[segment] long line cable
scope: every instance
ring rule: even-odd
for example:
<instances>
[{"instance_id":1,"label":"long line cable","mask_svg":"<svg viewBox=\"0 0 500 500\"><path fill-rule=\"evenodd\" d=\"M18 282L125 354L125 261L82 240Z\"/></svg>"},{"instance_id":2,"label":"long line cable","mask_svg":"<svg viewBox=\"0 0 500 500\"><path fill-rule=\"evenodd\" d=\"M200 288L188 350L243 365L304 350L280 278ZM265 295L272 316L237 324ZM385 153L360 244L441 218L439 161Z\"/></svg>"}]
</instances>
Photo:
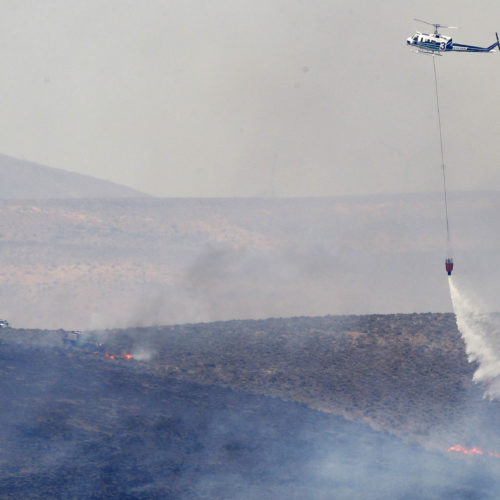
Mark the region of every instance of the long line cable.
<instances>
[{"instance_id":1,"label":"long line cable","mask_svg":"<svg viewBox=\"0 0 500 500\"><path fill-rule=\"evenodd\" d=\"M449 221L448 214L447 195L446 176L446 170L444 156L444 152L442 132L441 118L439 102L438 84L435 59L435 56L432 56L434 72L435 82L436 101L437 107L439 130L441 157L442 174L443 182L444 201L445 207L446 226L447 238L447 250L451 252L450 235Z\"/></svg>"}]
</instances>

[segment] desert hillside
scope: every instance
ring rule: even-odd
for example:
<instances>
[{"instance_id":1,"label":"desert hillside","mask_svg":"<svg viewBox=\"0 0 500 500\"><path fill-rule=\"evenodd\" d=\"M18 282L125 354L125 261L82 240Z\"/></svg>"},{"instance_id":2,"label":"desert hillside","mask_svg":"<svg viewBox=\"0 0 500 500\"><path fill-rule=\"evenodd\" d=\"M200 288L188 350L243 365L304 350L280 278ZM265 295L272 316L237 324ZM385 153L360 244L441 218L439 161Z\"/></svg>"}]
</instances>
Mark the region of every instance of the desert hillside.
<instances>
[{"instance_id":1,"label":"desert hillside","mask_svg":"<svg viewBox=\"0 0 500 500\"><path fill-rule=\"evenodd\" d=\"M18 200L41 199L103 198L146 197L147 195L138 191L112 182L39 164L34 162L13 158L0 153L0 177L2 181L0 185L0 199L14 199Z\"/></svg>"},{"instance_id":2,"label":"desert hillside","mask_svg":"<svg viewBox=\"0 0 500 500\"><path fill-rule=\"evenodd\" d=\"M281 316L442 311L452 311L443 266L442 198L436 195L344 198L288 199L151 199L0 200L0 315L20 327L68 328L87 329ZM455 231L456 278L475 276L482 290L496 289L494 269L499 268L500 238L491 228L491 221L500 208L499 198L494 192L450 196L450 207L456 215Z\"/></svg>"}]
</instances>

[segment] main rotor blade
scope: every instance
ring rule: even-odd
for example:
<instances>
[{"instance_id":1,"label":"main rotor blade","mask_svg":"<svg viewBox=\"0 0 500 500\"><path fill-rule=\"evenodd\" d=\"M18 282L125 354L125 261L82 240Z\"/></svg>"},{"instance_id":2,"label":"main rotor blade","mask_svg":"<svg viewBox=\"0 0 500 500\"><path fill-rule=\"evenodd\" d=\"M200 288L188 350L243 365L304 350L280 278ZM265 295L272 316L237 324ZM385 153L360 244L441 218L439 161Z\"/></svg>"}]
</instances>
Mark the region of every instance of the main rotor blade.
<instances>
[{"instance_id":1,"label":"main rotor blade","mask_svg":"<svg viewBox=\"0 0 500 500\"><path fill-rule=\"evenodd\" d=\"M439 28L452 29L458 29L458 27L452 26L448 26L437 23L435 23L427 22L427 21L416 18L414 18L414 20L433 26L437 29Z\"/></svg>"},{"instance_id":2,"label":"main rotor blade","mask_svg":"<svg viewBox=\"0 0 500 500\"><path fill-rule=\"evenodd\" d=\"M436 24L434 23L427 22L427 21L416 18L413 19L415 20L432 26L436 26Z\"/></svg>"}]
</instances>

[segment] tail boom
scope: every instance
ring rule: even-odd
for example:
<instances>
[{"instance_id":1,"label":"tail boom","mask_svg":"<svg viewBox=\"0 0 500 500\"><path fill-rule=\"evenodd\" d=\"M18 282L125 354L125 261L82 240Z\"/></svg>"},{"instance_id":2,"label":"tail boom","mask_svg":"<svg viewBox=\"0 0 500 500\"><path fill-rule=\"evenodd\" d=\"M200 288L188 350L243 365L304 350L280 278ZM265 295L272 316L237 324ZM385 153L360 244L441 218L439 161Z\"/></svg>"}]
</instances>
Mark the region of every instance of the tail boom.
<instances>
[{"instance_id":1,"label":"tail boom","mask_svg":"<svg viewBox=\"0 0 500 500\"><path fill-rule=\"evenodd\" d=\"M467 52L490 52L497 48L500 50L500 41L497 33L495 33L496 37L496 41L488 47L481 47L463 44L453 43L451 49L452 51Z\"/></svg>"}]
</instances>

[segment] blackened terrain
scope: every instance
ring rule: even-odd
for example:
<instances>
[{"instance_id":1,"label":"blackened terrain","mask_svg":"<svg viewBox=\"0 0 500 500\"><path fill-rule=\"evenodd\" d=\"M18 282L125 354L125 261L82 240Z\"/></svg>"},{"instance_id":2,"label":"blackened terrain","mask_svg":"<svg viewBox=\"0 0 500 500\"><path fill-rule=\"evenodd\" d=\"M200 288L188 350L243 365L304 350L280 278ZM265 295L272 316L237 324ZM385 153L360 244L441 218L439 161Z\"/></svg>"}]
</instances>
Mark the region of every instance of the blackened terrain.
<instances>
[{"instance_id":1,"label":"blackened terrain","mask_svg":"<svg viewBox=\"0 0 500 500\"><path fill-rule=\"evenodd\" d=\"M488 455L467 457L446 450L460 438L463 445L494 445L497 440L494 418L499 406L483 400L470 381L472 369L465 360L462 343L450 315L391 315L280 319L85 333L78 338L68 332L0 329L0 395L2 402L0 417L0 498L438 498L494 498L499 485L500 460ZM483 434L483 442L471 442Z\"/></svg>"},{"instance_id":2,"label":"blackened terrain","mask_svg":"<svg viewBox=\"0 0 500 500\"><path fill-rule=\"evenodd\" d=\"M384 428L403 435L426 436L438 425L451 422L466 411L472 389L473 366L467 362L464 345L452 314L401 314L395 315L335 316L236 321L151 328L142 328L96 332L96 338L104 338L111 351L150 353L152 364L161 372L180 379L231 387L301 402L313 407L367 421L377 428Z\"/></svg>"}]
</instances>

